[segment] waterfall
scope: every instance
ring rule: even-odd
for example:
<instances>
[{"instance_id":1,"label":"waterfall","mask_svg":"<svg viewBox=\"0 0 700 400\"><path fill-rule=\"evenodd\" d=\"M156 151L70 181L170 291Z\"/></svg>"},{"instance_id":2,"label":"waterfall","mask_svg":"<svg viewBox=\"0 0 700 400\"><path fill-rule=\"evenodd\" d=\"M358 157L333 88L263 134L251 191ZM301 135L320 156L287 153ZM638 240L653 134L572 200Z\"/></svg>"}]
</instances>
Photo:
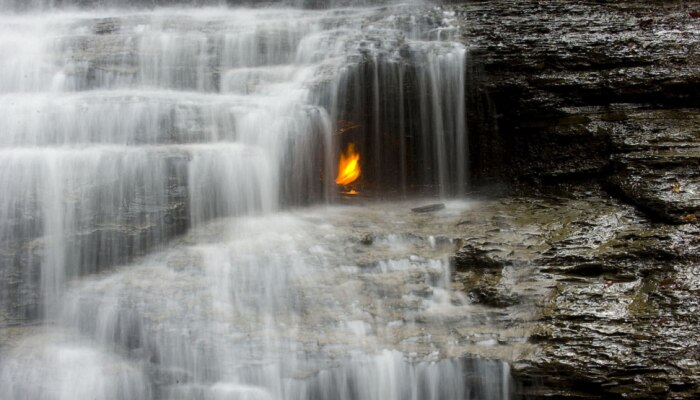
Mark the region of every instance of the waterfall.
<instances>
[{"instance_id":1,"label":"waterfall","mask_svg":"<svg viewBox=\"0 0 700 400\"><path fill-rule=\"evenodd\" d=\"M0 350L0 399L447 399L508 397L506 366L496 361L438 357L433 342L393 341L398 328L411 326L436 307L464 311L469 303L457 297L447 305L437 294L422 302L409 298L394 307L405 311L400 318L372 300L413 281L436 293L448 293L450 267L446 258L409 258L405 253L376 263L376 268L356 269L360 261L341 257L351 240L350 223L354 212L333 205L338 192L334 179L337 157L344 143L356 142L364 159L364 173L358 185L373 192L432 193L444 196L464 194L468 180L468 146L464 105L465 46L452 41L454 32L440 11L423 6L305 9L284 7L235 8L223 1L47 0L30 1L0 0L0 186L6 189L0 200L0 326L26 327L29 320L45 322ZM393 252L416 244L404 236L380 244ZM467 379L473 369L493 378ZM382 280L396 278L397 288ZM341 281L337 294L328 291ZM343 134L344 123L354 127Z\"/></svg>"},{"instance_id":2,"label":"waterfall","mask_svg":"<svg viewBox=\"0 0 700 400\"><path fill-rule=\"evenodd\" d=\"M374 41L360 48L371 55L361 62L345 66L333 97L336 103L333 116L335 121L356 121L359 125L345 136L345 140L355 141L367 161L365 185L380 191L396 191L404 195L410 192L436 192L443 196L464 195L468 182L468 145L466 132L464 79L465 73L466 49L462 45L451 42L418 41L408 42L403 32L392 38L392 32L375 32Z\"/></svg>"},{"instance_id":3,"label":"waterfall","mask_svg":"<svg viewBox=\"0 0 700 400\"><path fill-rule=\"evenodd\" d=\"M146 13L92 12L11 15L4 17L1 52L9 55L0 67L3 94L0 98L2 185L10 190L0 206L0 241L16 248L31 240L40 241L44 256L28 257L24 271L38 271L42 304L54 304L64 280L128 260L187 228L212 218L278 210L281 202L292 203L320 199L324 184L318 180L318 154L330 152L327 146L330 122L328 112L309 101L318 69L337 54L319 52L328 35L323 14L310 15L292 10L161 9Z\"/></svg>"}]
</instances>

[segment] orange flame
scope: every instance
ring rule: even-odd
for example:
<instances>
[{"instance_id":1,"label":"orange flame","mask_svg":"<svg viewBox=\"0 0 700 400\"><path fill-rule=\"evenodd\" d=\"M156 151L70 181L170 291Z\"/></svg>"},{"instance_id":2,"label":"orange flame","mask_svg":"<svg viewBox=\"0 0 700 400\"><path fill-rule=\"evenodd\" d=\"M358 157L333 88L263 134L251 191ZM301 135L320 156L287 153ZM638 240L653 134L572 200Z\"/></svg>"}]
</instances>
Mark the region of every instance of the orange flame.
<instances>
[{"instance_id":1,"label":"orange flame","mask_svg":"<svg viewBox=\"0 0 700 400\"><path fill-rule=\"evenodd\" d=\"M355 147L353 143L349 143L344 151L340 155L338 169L338 175L335 182L339 185L347 185L353 182L359 178L361 171L359 164L360 157L359 153L355 151Z\"/></svg>"}]
</instances>

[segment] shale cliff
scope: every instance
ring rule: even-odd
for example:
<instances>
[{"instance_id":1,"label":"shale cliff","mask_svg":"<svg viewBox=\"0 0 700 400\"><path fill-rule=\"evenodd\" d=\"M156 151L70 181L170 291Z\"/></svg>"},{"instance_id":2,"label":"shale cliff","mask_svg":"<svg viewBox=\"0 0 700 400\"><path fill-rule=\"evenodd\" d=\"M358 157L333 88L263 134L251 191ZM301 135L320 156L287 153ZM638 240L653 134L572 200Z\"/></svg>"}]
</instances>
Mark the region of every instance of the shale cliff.
<instances>
[{"instance_id":1,"label":"shale cliff","mask_svg":"<svg viewBox=\"0 0 700 400\"><path fill-rule=\"evenodd\" d=\"M536 345L533 354L516 356L514 372L524 384L519 391L533 397L592 398L696 398L700 393L700 359L698 303L700 268L698 264L700 189L700 95L700 4L692 2L574 1L478 1L451 5L470 50L472 71L477 85L470 92L470 114L472 169L479 182L508 181L518 188L515 195L502 199L497 220L490 221L495 227L475 235L468 233L456 257L457 277L475 300L511 311L516 303L535 303L540 314L532 320L522 317L516 324L531 327L528 341Z\"/></svg>"}]
</instances>

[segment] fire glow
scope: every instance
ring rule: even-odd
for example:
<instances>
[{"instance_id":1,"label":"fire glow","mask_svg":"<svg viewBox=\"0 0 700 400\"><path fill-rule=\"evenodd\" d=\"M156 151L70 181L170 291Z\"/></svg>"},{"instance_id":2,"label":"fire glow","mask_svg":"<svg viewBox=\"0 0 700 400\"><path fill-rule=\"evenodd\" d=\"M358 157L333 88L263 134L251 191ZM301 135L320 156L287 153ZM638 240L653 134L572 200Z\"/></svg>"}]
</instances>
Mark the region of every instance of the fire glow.
<instances>
[{"instance_id":1,"label":"fire glow","mask_svg":"<svg viewBox=\"0 0 700 400\"><path fill-rule=\"evenodd\" d=\"M345 186L350 184L358 179L361 173L360 164L359 166L360 157L359 153L355 151L355 147L353 143L349 143L344 151L340 155L338 167L338 174L335 181L337 185L341 185Z\"/></svg>"}]
</instances>

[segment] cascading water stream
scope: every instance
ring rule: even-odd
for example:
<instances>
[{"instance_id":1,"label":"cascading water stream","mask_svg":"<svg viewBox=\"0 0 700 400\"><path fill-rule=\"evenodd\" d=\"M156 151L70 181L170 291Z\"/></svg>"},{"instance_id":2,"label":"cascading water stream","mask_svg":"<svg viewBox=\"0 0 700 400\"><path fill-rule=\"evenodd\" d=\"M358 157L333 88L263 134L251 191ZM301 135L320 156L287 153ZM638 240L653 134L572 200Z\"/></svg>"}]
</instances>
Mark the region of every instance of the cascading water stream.
<instances>
[{"instance_id":1,"label":"cascading water stream","mask_svg":"<svg viewBox=\"0 0 700 400\"><path fill-rule=\"evenodd\" d=\"M467 182L467 148L464 103L465 48L440 37L450 33L443 20L417 17L406 7L305 10L289 8L232 9L214 0L199 8L139 8L138 1L28 3L0 0L0 186L6 189L0 203L0 324L26 326L29 321L45 321L0 351L0 399L425 399L508 398L502 363L462 358L467 352L449 344L449 322L463 325L469 302L449 290L447 249L399 233L385 209L359 211L334 205L289 211L289 207L334 201L337 191L333 178L340 146L352 138L367 158L362 184L376 191L386 188L407 193L414 184L443 195L463 193ZM366 255L353 239L355 224L367 219L383 236ZM358 128L346 136L339 134L341 122L351 120ZM452 211L469 206L455 203Z\"/></svg>"}]
</instances>

